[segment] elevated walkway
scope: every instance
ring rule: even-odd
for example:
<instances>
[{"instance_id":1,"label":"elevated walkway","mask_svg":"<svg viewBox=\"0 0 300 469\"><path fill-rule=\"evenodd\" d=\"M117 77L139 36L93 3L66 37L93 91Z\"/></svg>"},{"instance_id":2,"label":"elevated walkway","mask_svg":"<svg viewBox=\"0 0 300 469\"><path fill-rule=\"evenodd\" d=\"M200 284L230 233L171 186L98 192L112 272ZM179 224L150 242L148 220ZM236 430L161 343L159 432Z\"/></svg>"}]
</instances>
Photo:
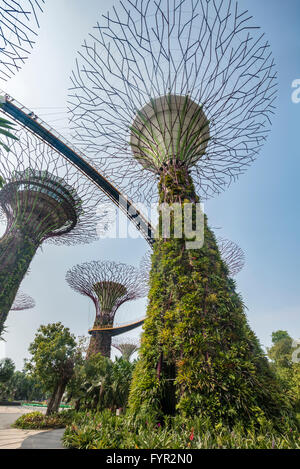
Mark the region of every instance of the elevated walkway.
<instances>
[{"instance_id":1,"label":"elevated walkway","mask_svg":"<svg viewBox=\"0 0 300 469\"><path fill-rule=\"evenodd\" d=\"M145 319L145 316L144 318L136 320L136 321L129 323L117 324L113 325L109 325L98 327L94 327L88 331L90 335L91 335L98 332L107 333L111 335L111 336L115 336L120 335L126 332L128 332L140 326L144 323Z\"/></svg>"},{"instance_id":2,"label":"elevated walkway","mask_svg":"<svg viewBox=\"0 0 300 469\"><path fill-rule=\"evenodd\" d=\"M102 190L112 202L116 204L136 227L141 233L151 247L154 241L153 228L146 218L136 209L131 201L117 188L112 184L92 166L82 154L69 142L54 129L23 105L7 94L0 90L0 109L5 114L59 153Z\"/></svg>"}]
</instances>

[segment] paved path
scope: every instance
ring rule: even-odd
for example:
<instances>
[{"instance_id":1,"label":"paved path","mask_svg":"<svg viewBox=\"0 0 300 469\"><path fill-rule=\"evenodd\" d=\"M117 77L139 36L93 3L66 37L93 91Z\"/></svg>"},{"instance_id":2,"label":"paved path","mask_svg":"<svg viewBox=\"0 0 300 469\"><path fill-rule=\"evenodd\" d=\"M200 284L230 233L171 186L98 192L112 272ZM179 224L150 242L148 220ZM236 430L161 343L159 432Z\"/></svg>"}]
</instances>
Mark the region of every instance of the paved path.
<instances>
[{"instance_id":1,"label":"paved path","mask_svg":"<svg viewBox=\"0 0 300 469\"><path fill-rule=\"evenodd\" d=\"M9 429L16 419L17 419L23 414L16 412L16 410L15 409L14 413L0 413L0 430L5 429Z\"/></svg>"},{"instance_id":2,"label":"paved path","mask_svg":"<svg viewBox=\"0 0 300 469\"><path fill-rule=\"evenodd\" d=\"M31 412L38 409L37 408L33 408L17 406L0 406L0 449L63 449L61 442L61 438L65 430L54 430L50 431L46 430L24 430L11 428L11 426L19 417L25 413Z\"/></svg>"},{"instance_id":3,"label":"paved path","mask_svg":"<svg viewBox=\"0 0 300 469\"><path fill-rule=\"evenodd\" d=\"M64 433L64 429L57 429L59 430L54 430L42 432L37 434L28 436L21 445L21 449L64 449L61 443L61 439Z\"/></svg>"}]
</instances>

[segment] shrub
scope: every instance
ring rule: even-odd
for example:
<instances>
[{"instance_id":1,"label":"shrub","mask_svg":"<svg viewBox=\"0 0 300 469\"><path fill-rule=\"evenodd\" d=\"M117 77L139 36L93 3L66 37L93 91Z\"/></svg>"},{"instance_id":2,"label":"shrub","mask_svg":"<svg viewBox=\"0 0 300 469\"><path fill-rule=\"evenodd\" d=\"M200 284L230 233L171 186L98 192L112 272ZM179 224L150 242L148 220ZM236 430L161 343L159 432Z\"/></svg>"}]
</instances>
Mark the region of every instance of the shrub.
<instances>
[{"instance_id":1,"label":"shrub","mask_svg":"<svg viewBox=\"0 0 300 469\"><path fill-rule=\"evenodd\" d=\"M292 426L284 433L277 432L271 422L264 422L260 430L250 429L245 429L242 423L236 424L232 429L221 424L213 425L210 420L198 417L191 419L185 419L181 417L168 418L163 422L156 422L151 414L143 419L135 420L130 415L126 415L118 417L106 410L100 413L83 412L76 414L72 424L68 426L63 437L64 447L82 449L222 449L300 449L298 427Z\"/></svg>"},{"instance_id":2,"label":"shrub","mask_svg":"<svg viewBox=\"0 0 300 469\"><path fill-rule=\"evenodd\" d=\"M74 418L74 411L69 410L47 416L42 413L37 411L25 414L18 418L15 423L13 427L24 429L48 429L63 428L67 425L71 423Z\"/></svg>"},{"instance_id":3,"label":"shrub","mask_svg":"<svg viewBox=\"0 0 300 469\"><path fill-rule=\"evenodd\" d=\"M135 365L127 360L118 357L113 363L109 358L101 356L101 354L91 355L89 359L75 366L75 370L74 375L68 386L67 390L68 400L74 403L75 407L79 410L91 409L96 410L102 410L109 408L114 410L118 408L125 408L127 403L132 374Z\"/></svg>"}]
</instances>

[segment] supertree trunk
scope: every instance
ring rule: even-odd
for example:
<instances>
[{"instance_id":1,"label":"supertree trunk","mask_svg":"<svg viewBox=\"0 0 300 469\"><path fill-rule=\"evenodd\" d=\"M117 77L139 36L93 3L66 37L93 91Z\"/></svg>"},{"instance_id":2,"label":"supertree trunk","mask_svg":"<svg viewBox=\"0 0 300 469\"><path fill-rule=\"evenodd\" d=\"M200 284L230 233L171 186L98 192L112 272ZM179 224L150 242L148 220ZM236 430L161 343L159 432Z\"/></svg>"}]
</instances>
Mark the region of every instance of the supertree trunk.
<instances>
[{"instance_id":1,"label":"supertree trunk","mask_svg":"<svg viewBox=\"0 0 300 469\"><path fill-rule=\"evenodd\" d=\"M2 332L4 324L8 315L22 280L27 271L32 260L38 248L38 243L34 241L31 237L17 228L14 228L7 233L6 233L0 241L0 263L1 267L0 276L0 333Z\"/></svg>"},{"instance_id":2,"label":"supertree trunk","mask_svg":"<svg viewBox=\"0 0 300 469\"><path fill-rule=\"evenodd\" d=\"M92 333L86 357L87 359L94 355L99 353L105 357L110 358L111 352L111 348L112 338L111 334L107 331L100 331L94 330ZM97 317L94 323L94 328L103 326L108 324L108 318L104 317Z\"/></svg>"},{"instance_id":3,"label":"supertree trunk","mask_svg":"<svg viewBox=\"0 0 300 469\"><path fill-rule=\"evenodd\" d=\"M242 300L235 290L235 284L228 274L228 269L221 258L215 237L208 227L205 217L204 244L201 249L186 249L186 238L177 239L173 237L166 239L160 238L155 242L150 277L149 303L140 350L140 359L134 373L129 400L130 410L135 414L145 411L155 413L160 416L178 411L187 416L200 415L214 422L226 422L230 425L239 420L246 422L258 420L262 415L277 421L284 411L290 411L289 405L284 399L256 338L247 323ZM185 169L173 167L162 171L159 185L160 203L194 203L198 201L191 178Z\"/></svg>"},{"instance_id":4,"label":"supertree trunk","mask_svg":"<svg viewBox=\"0 0 300 469\"><path fill-rule=\"evenodd\" d=\"M111 352L111 344L112 340L111 336L108 332L104 332L98 331L99 332L94 332L90 340L90 342L87 353L87 359L96 354L99 353L106 357L110 358Z\"/></svg>"}]
</instances>

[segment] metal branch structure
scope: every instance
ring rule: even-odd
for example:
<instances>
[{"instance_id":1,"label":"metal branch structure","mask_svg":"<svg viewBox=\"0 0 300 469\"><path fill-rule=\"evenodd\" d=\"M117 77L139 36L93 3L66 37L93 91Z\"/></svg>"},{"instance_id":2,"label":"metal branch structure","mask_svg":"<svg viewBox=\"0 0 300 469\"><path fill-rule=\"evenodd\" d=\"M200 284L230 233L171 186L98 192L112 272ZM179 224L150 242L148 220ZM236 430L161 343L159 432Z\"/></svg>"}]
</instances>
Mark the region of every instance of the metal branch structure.
<instances>
[{"instance_id":1,"label":"metal branch structure","mask_svg":"<svg viewBox=\"0 0 300 469\"><path fill-rule=\"evenodd\" d=\"M102 173L132 198L143 202L157 200L157 177L165 166L183 166L190 172L199 195L206 198L220 192L239 176L257 156L268 134L276 96L276 73L269 45L260 29L255 26L247 11L240 11L235 2L210 0L174 0L151 2L147 0L120 1L119 7L103 16L79 51L71 78L69 101L70 120L76 141Z\"/></svg>"},{"instance_id":2,"label":"metal branch structure","mask_svg":"<svg viewBox=\"0 0 300 469\"><path fill-rule=\"evenodd\" d=\"M142 258L139 266L142 278L143 278L147 285L149 285L149 278L152 265L151 254L152 256L152 251L150 250L148 250L144 256Z\"/></svg>"},{"instance_id":3,"label":"metal branch structure","mask_svg":"<svg viewBox=\"0 0 300 469\"><path fill-rule=\"evenodd\" d=\"M109 261L92 261L75 266L66 273L66 280L71 288L81 294L89 297L95 305L96 315L94 326L89 332L92 335L87 356L97 353L101 353L105 356L110 356L111 340L113 333L113 325L116 312L121 305L129 301L144 297L147 292L145 284L140 275L139 270L131 266L121 263L117 263ZM122 328L118 328L118 334L124 332Z\"/></svg>"},{"instance_id":4,"label":"metal branch structure","mask_svg":"<svg viewBox=\"0 0 300 469\"><path fill-rule=\"evenodd\" d=\"M102 196L94 185L56 152L31 134L19 130L14 133L19 140L13 141L7 141L10 151L0 150L0 176L4 181L4 185L0 192L0 207L6 219L6 230L0 242L0 324L2 328L20 284L39 246L45 241L57 244L67 245L90 242L97 239L105 220L101 221L101 216L96 210L99 200Z\"/></svg>"},{"instance_id":5,"label":"metal branch structure","mask_svg":"<svg viewBox=\"0 0 300 469\"><path fill-rule=\"evenodd\" d=\"M16 215L24 218L31 236L39 243L47 240L52 243L70 245L90 242L97 239L96 226L102 215L96 213L97 203L103 199L93 184L55 151L32 135L23 130L19 130L15 132L18 141L6 141L11 151L0 150L0 176L4 179L5 183L0 195L1 207L6 216L9 227L16 222L14 218ZM26 219L23 213L32 208L30 204L34 205L34 209ZM15 201L18 194L18 206L14 211L11 206ZM44 204L50 212L44 214ZM36 202L39 198L43 199L43 203ZM63 207L63 211L58 208Z\"/></svg>"},{"instance_id":6,"label":"metal branch structure","mask_svg":"<svg viewBox=\"0 0 300 469\"><path fill-rule=\"evenodd\" d=\"M129 361L132 355L138 350L140 345L139 340L135 339L131 339L127 337L123 337L125 338L115 339L113 340L112 345L115 348L120 352L121 352L123 358Z\"/></svg>"},{"instance_id":7,"label":"metal branch structure","mask_svg":"<svg viewBox=\"0 0 300 469\"><path fill-rule=\"evenodd\" d=\"M25 293L21 291L20 290L17 294L15 299L11 308L11 311L19 311L34 308L36 304L34 299Z\"/></svg>"},{"instance_id":8,"label":"metal branch structure","mask_svg":"<svg viewBox=\"0 0 300 469\"><path fill-rule=\"evenodd\" d=\"M245 256L244 252L237 244L230 240L218 237L217 239L217 243L223 260L226 264L229 270L230 276L234 277L242 270L245 264Z\"/></svg>"},{"instance_id":9,"label":"metal branch structure","mask_svg":"<svg viewBox=\"0 0 300 469\"><path fill-rule=\"evenodd\" d=\"M0 0L0 79L5 81L17 72L25 62L33 46L37 35L35 31L39 26L38 17L42 11L42 7L46 0Z\"/></svg>"}]
</instances>

